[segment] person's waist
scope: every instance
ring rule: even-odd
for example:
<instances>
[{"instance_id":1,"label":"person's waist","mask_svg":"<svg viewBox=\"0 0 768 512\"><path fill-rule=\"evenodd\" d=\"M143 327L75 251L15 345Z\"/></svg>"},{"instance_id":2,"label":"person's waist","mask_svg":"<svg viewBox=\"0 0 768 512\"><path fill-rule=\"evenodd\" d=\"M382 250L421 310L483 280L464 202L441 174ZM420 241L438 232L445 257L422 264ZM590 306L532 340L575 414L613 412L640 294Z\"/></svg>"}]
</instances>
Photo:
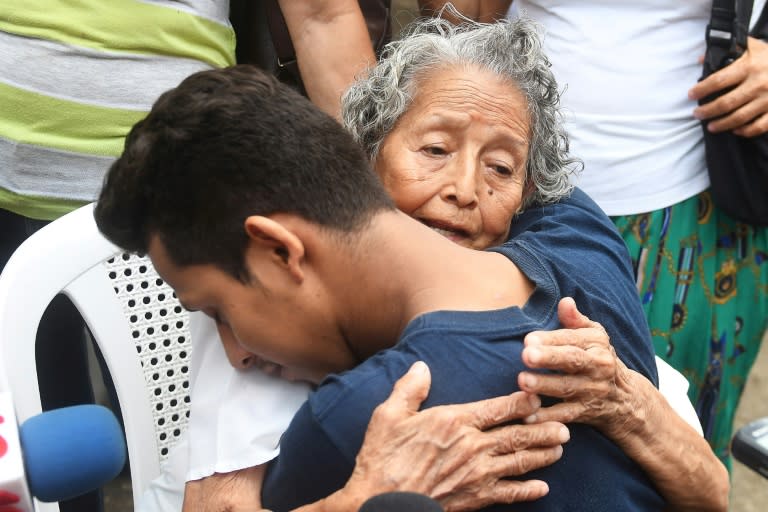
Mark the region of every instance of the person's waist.
<instances>
[{"instance_id":1,"label":"person's waist","mask_svg":"<svg viewBox=\"0 0 768 512\"><path fill-rule=\"evenodd\" d=\"M587 167L586 172L594 171L594 167L599 162L600 167L610 167L611 172L616 172L618 168L627 167L627 172L633 172L640 165L667 162L671 164L692 159L700 159L703 155L703 134L701 124L690 115L686 120L674 115L649 115L641 117L637 116L590 114L582 114L568 117L566 125L571 142L570 151L573 156L583 159Z\"/></svg>"},{"instance_id":2,"label":"person's waist","mask_svg":"<svg viewBox=\"0 0 768 512\"><path fill-rule=\"evenodd\" d=\"M155 54L187 58L204 62L216 68L234 64L234 32L225 14L226 10L209 7L217 3L201 0L190 0L186 2L174 2L163 0L149 2L125 0L110 2L95 0L84 0L79 8L68 8L55 0L37 0L31 3L24 0L3 0L5 9L0 14L0 30L35 40L55 42L76 48L91 49L96 55L100 52L111 52L141 55Z\"/></svg>"},{"instance_id":3,"label":"person's waist","mask_svg":"<svg viewBox=\"0 0 768 512\"><path fill-rule=\"evenodd\" d=\"M34 218L47 219L54 218L96 198L106 171L114 159L113 157L69 152L51 148L23 144L0 137L0 207Z\"/></svg>"},{"instance_id":4,"label":"person's waist","mask_svg":"<svg viewBox=\"0 0 768 512\"><path fill-rule=\"evenodd\" d=\"M84 48L73 47L63 43L33 39L0 30L0 85L15 92L16 96L21 92L96 107L147 112L162 93L178 85L180 81L193 73L212 68L207 63L192 59L149 54L135 55L97 52ZM18 105L18 109L3 112L3 117L21 115L30 104L34 107L38 99L32 95L29 99L24 97L2 98L15 102L2 104Z\"/></svg>"}]
</instances>

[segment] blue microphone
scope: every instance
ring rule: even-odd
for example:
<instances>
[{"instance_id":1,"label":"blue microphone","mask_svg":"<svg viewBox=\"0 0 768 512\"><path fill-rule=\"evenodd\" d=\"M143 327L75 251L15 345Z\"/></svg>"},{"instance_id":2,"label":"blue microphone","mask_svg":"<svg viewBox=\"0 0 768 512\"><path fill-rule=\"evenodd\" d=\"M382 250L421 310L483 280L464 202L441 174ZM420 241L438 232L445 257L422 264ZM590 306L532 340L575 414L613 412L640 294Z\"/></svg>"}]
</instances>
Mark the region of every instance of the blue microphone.
<instances>
[{"instance_id":1,"label":"blue microphone","mask_svg":"<svg viewBox=\"0 0 768 512\"><path fill-rule=\"evenodd\" d=\"M73 498L100 487L114 478L121 472L126 460L126 445L122 430L113 413L107 408L97 405L79 405L48 411L29 418L19 427L19 437L28 486L31 494L43 502L54 502Z\"/></svg>"}]
</instances>

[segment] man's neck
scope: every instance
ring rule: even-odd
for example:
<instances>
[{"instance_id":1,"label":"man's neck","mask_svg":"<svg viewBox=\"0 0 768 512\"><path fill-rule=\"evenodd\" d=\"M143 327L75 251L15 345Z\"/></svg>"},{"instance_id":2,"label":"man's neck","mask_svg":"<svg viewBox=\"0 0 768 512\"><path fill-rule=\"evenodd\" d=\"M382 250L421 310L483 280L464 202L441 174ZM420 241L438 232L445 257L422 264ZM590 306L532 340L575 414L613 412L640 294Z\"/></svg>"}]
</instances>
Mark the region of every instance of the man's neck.
<instances>
[{"instance_id":1,"label":"man's neck","mask_svg":"<svg viewBox=\"0 0 768 512\"><path fill-rule=\"evenodd\" d=\"M509 259L500 254L467 249L459 246L401 212L385 212L377 215L356 240L354 250L341 250L332 264L337 270L326 274L334 277L331 285L339 313L339 324L352 352L362 360L382 349L393 346L409 322L425 313L441 310L483 311L523 305L532 292L533 286Z\"/></svg>"}]
</instances>

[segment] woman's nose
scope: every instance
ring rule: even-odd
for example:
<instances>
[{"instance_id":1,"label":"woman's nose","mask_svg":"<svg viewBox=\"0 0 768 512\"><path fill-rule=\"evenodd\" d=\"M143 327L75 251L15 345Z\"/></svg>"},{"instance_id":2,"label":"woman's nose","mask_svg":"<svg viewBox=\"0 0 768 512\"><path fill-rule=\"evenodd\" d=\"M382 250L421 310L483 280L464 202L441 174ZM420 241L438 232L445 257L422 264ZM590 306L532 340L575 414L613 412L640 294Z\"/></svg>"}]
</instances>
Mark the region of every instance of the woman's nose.
<instances>
[{"instance_id":1,"label":"woman's nose","mask_svg":"<svg viewBox=\"0 0 768 512\"><path fill-rule=\"evenodd\" d=\"M478 197L477 193L478 185L478 176L477 167L474 162L459 158L455 158L449 169L446 169L445 180L441 193L443 200L450 202L461 208L474 208L478 203Z\"/></svg>"}]
</instances>

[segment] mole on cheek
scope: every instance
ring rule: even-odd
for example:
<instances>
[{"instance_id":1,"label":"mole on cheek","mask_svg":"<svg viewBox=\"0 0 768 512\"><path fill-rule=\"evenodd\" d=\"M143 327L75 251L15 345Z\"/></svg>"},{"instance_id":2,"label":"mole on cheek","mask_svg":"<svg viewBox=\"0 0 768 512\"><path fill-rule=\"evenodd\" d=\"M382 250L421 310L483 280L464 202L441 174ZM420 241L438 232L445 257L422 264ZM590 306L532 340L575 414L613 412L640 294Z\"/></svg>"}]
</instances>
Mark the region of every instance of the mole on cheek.
<instances>
[{"instance_id":1,"label":"mole on cheek","mask_svg":"<svg viewBox=\"0 0 768 512\"><path fill-rule=\"evenodd\" d=\"M492 189L488 189L487 193L489 194L487 195L493 195L493 191Z\"/></svg>"}]
</instances>

